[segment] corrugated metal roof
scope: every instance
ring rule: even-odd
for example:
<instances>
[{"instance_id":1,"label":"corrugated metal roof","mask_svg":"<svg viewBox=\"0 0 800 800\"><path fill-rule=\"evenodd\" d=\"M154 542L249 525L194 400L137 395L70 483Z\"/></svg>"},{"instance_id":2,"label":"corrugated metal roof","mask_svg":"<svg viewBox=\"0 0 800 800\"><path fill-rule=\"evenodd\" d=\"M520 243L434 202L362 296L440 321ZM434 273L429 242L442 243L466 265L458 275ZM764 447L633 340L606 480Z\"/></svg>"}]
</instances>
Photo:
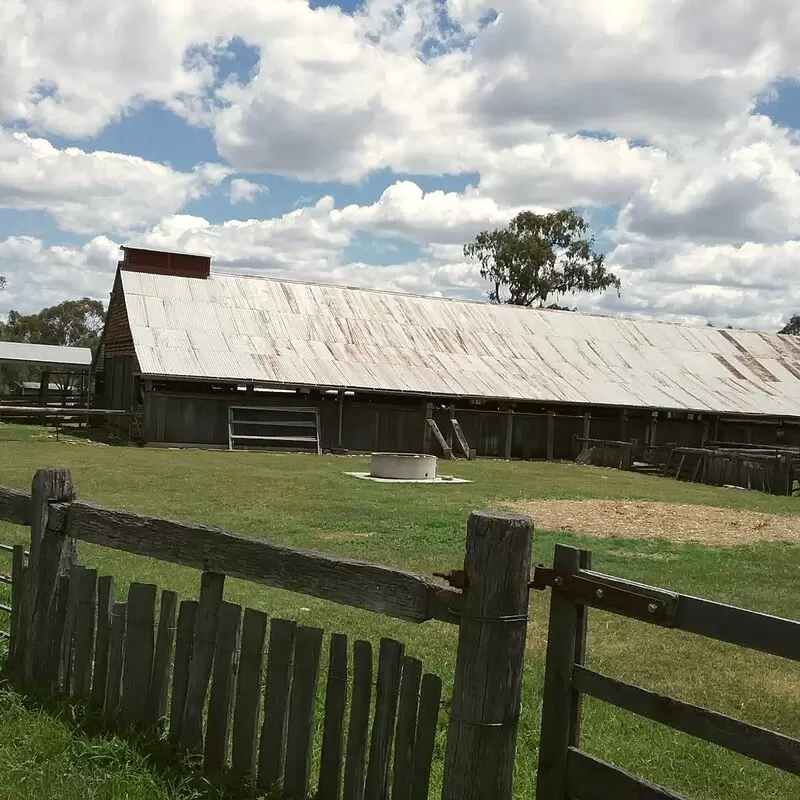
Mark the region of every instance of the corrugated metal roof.
<instances>
[{"instance_id":1,"label":"corrugated metal roof","mask_svg":"<svg viewBox=\"0 0 800 800\"><path fill-rule=\"evenodd\" d=\"M90 367L92 362L92 353L89 348L77 347L68 347L0 341L0 362L13 363L23 363L55 368L66 368L80 370Z\"/></svg>"},{"instance_id":2,"label":"corrugated metal roof","mask_svg":"<svg viewBox=\"0 0 800 800\"><path fill-rule=\"evenodd\" d=\"M779 416L800 416L800 345L793 337L563 312L492 305L487 303L219 274L203 280L122 271L122 283L137 356L143 375L220 380L451 396Z\"/></svg>"}]
</instances>

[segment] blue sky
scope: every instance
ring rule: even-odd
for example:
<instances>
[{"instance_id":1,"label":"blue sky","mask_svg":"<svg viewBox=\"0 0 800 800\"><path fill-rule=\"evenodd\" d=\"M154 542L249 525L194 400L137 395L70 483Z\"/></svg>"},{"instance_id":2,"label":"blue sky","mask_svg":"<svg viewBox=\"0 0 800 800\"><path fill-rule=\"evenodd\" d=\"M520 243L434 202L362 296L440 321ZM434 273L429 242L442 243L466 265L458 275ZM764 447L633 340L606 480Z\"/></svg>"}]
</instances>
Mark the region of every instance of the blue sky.
<instances>
[{"instance_id":1,"label":"blue sky","mask_svg":"<svg viewBox=\"0 0 800 800\"><path fill-rule=\"evenodd\" d=\"M30 310L75 292L106 296L118 244L129 242L169 248L210 250L218 267L305 279L363 283L412 291L480 296L486 289L460 250L478 230L503 224L518 210L574 207L590 221L611 266L623 277L623 297L586 297L578 304L587 310L703 322L708 319L770 329L800 305L800 291L794 278L800 231L800 89L794 15L778 0L726 12L726 41L704 35L718 28L720 4L638 2L636 15L612 0L576 0L576 4L504 2L500 13L484 0L371 0L337 3L278 0L267 7L249 0L228 8L205 0L153 9L142 0L109 0L121 13L93 17L95 0L80 0L82 16L68 3L32 0L1 36L9 59L0 62L0 273L9 277L9 291L0 297L0 315L13 307ZM92 38L80 47L56 47L54 40L82 41L81 19L94 18ZM766 269L771 277L754 290L751 276ZM579 52L594 53L590 70Z\"/></svg>"}]
</instances>

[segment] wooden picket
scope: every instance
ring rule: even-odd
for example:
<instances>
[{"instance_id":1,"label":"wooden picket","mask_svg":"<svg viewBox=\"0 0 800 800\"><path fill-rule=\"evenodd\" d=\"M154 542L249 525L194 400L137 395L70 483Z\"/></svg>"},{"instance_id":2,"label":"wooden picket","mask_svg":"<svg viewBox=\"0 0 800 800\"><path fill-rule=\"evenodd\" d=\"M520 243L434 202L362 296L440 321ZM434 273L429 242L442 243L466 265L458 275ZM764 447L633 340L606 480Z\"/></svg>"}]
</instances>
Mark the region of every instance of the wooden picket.
<instances>
[{"instance_id":1,"label":"wooden picket","mask_svg":"<svg viewBox=\"0 0 800 800\"><path fill-rule=\"evenodd\" d=\"M113 579L77 565L72 569L72 614L63 615L72 643L61 656L65 668L62 689L123 725L157 727L165 716L173 738L188 750L204 754L204 767L213 773L226 769L265 788L280 783L286 800L302 800L317 791L320 799L340 797L343 783L347 798L384 798L389 793L399 800L427 798L441 694L441 680L433 674L422 675L422 662L404 655L404 645L388 638L381 641L376 694L372 692L372 650L368 642L355 641L352 653L354 672L350 673L347 636L331 635L327 674L320 676L324 631L273 618L266 649L267 618L262 612L225 602L207 601L204 629L198 632L199 602L181 602L176 636L171 636L178 601L174 592L161 591L159 620L154 613L160 598L154 584L131 584L125 602L115 602ZM315 783L311 771L318 687L325 685L322 752L319 778ZM171 708L165 708L170 676L172 689ZM188 718L195 729L187 738L184 726ZM192 717L186 705L191 701L200 711ZM206 635L213 629L213 646L207 647ZM203 678L212 663L208 681Z\"/></svg>"}]
</instances>

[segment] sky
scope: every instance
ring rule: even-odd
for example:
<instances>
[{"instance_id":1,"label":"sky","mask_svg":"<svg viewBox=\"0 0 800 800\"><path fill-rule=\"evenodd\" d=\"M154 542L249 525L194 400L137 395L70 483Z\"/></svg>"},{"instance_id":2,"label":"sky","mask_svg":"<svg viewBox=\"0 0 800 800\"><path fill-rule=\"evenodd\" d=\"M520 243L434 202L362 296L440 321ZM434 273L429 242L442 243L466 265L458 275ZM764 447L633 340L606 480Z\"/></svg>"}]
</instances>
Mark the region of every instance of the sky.
<instances>
[{"instance_id":1,"label":"sky","mask_svg":"<svg viewBox=\"0 0 800 800\"><path fill-rule=\"evenodd\" d=\"M519 210L549 211L572 206L587 218L623 290L568 299L584 311L776 331L800 305L800 4L792 0L315 0L3 0L0 15L0 272L9 282L0 299L0 317L13 308L25 314L79 295L108 299L121 244L208 254L215 270L452 296L483 297L487 290L476 265L465 260L462 247L480 230L505 225Z\"/></svg>"}]
</instances>

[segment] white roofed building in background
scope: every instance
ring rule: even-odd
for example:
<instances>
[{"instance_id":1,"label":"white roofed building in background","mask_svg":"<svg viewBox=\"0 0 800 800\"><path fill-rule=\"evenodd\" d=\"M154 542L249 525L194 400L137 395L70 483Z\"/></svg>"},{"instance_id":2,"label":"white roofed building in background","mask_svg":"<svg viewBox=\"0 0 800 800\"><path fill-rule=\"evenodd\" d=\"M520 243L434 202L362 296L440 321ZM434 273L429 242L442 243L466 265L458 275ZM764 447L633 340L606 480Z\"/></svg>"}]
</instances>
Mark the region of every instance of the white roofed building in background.
<instances>
[{"instance_id":1,"label":"white roofed building in background","mask_svg":"<svg viewBox=\"0 0 800 800\"><path fill-rule=\"evenodd\" d=\"M88 370L92 363L92 353L89 348L79 347L69 347L12 342L0 340L0 363L36 366L62 372Z\"/></svg>"},{"instance_id":2,"label":"white roofed building in background","mask_svg":"<svg viewBox=\"0 0 800 800\"><path fill-rule=\"evenodd\" d=\"M793 337L505 305L211 272L209 257L125 248L110 303L100 359L104 373L106 404L112 408L143 407L147 438L165 442L223 444L228 438L230 409L242 405L304 404L317 410L325 439L342 449L419 451L431 413L456 415L480 454L535 457L545 424L558 452L572 453L576 435L588 436L588 419L603 438L698 445L710 440L787 442L786 431L795 427L800 446L800 343ZM719 428L725 415L734 418L730 428Z\"/></svg>"}]
</instances>

